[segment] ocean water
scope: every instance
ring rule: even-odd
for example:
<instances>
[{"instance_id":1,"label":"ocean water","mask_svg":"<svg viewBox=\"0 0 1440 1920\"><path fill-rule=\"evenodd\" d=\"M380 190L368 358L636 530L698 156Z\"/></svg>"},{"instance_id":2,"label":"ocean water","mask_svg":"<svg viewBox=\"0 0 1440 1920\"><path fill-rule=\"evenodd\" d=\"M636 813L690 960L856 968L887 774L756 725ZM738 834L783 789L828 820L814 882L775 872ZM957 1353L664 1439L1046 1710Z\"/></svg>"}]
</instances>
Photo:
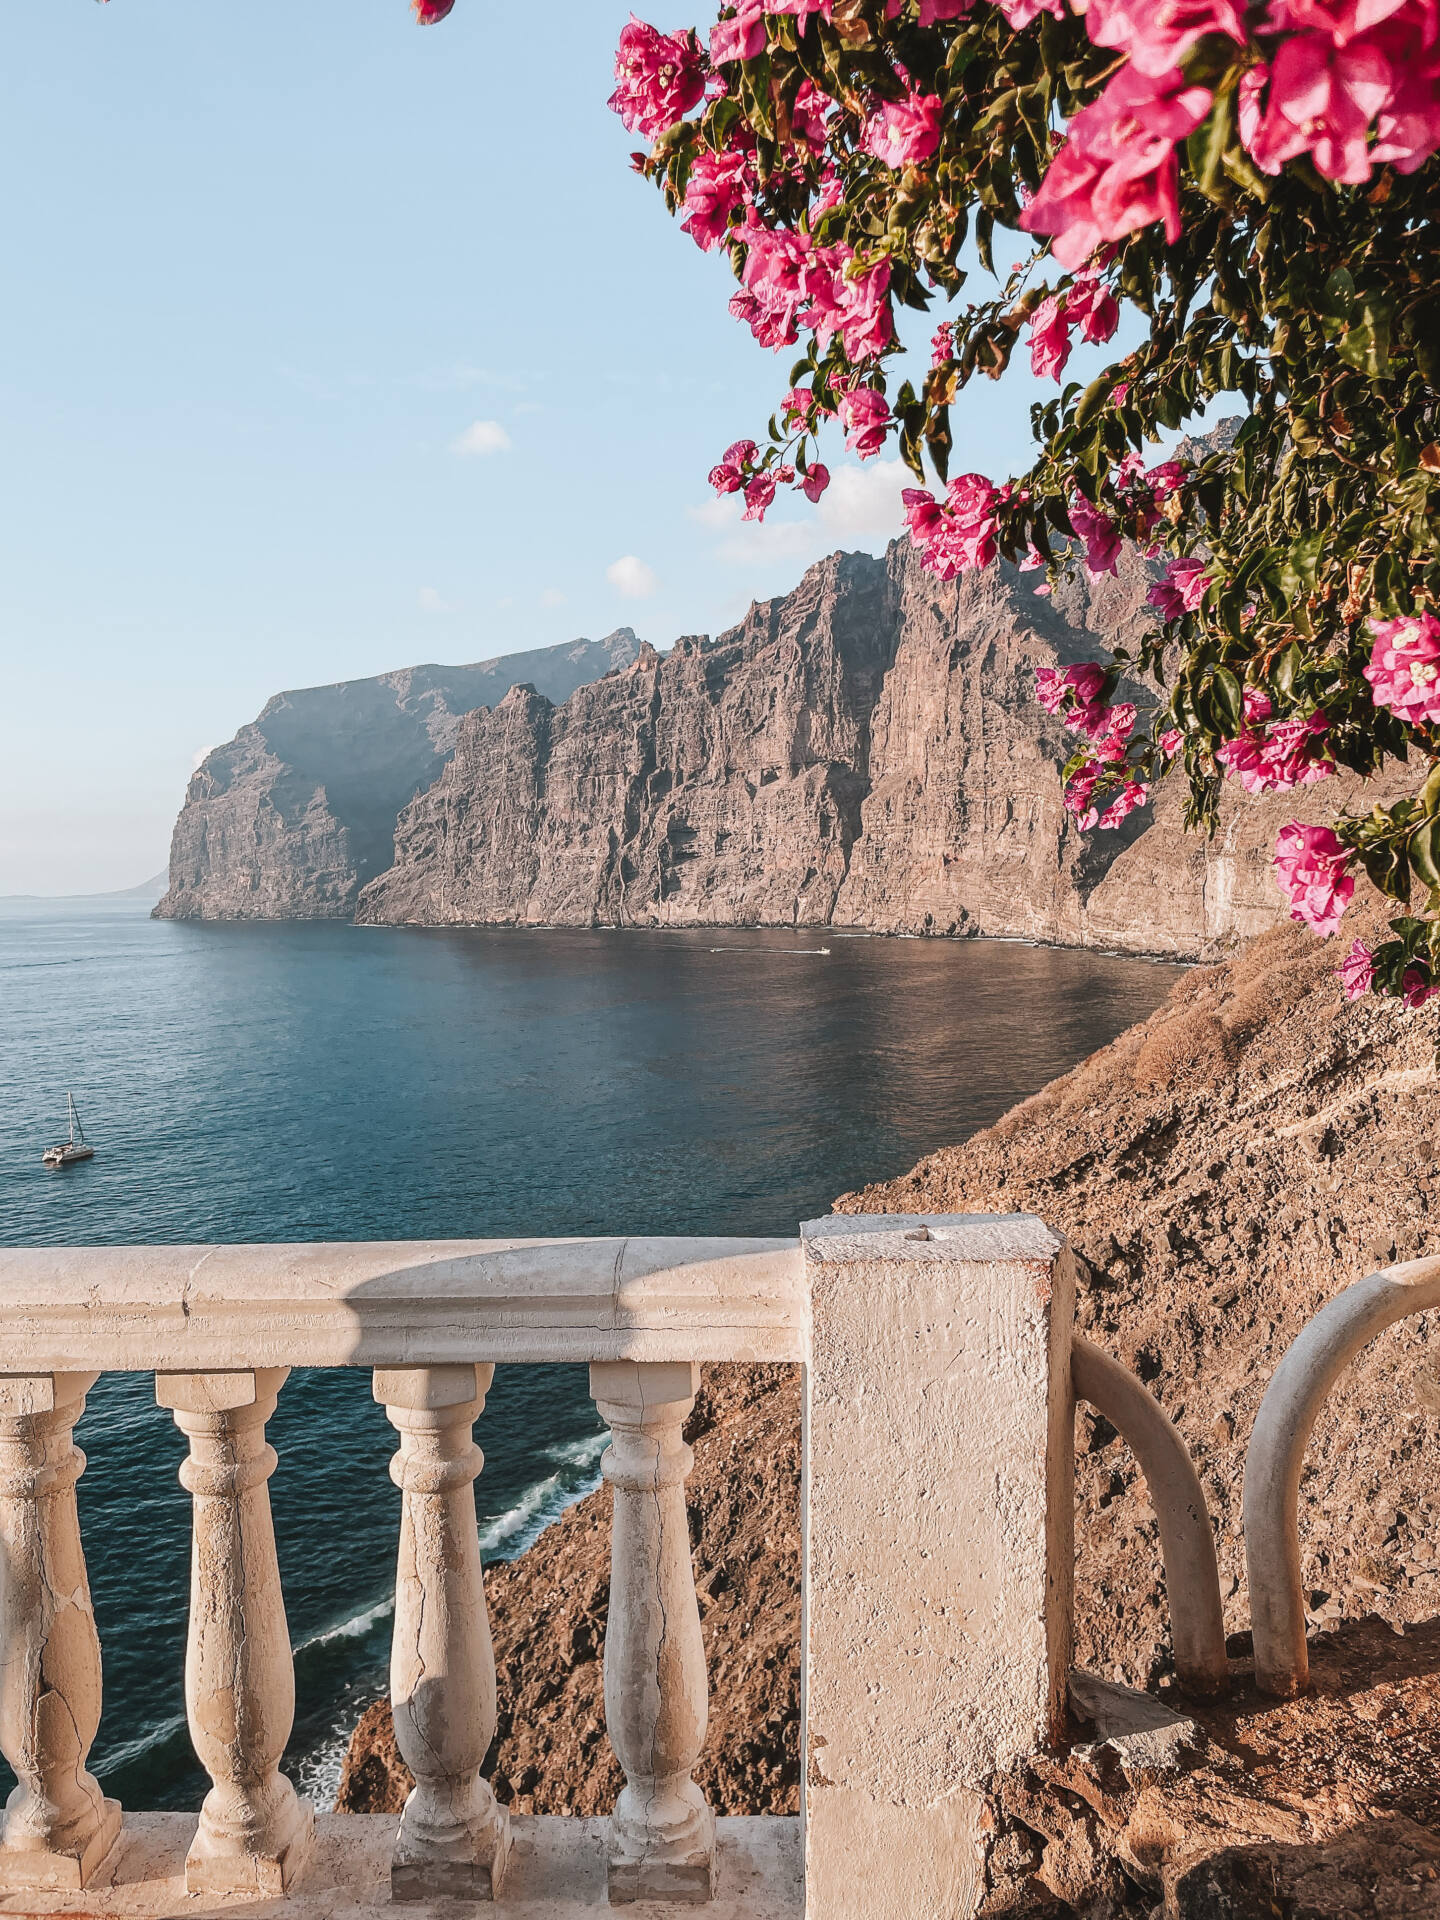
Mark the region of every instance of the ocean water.
<instances>
[{"instance_id":1,"label":"ocean water","mask_svg":"<svg viewBox=\"0 0 1440 1920\"><path fill-rule=\"evenodd\" d=\"M784 932L395 931L327 924L198 926L151 922L142 903L0 903L0 1246L631 1233L789 1234L844 1190L903 1170L932 1148L967 1136L1154 1008L1174 983L1175 967L1011 943L917 941ZM293 1373L268 1432L280 1458L271 1489L297 1678L297 1718L286 1767L323 1801L333 1794L347 1730L385 1683L399 1498L385 1471L396 1439L358 1370ZM206 1787L185 1732L182 1677L189 1570L189 1504L176 1479L184 1444L146 1375L104 1375L78 1433L90 1463L78 1493L105 1665L105 1712L91 1765L130 1807L196 1806ZM476 1493L486 1557L511 1558L596 1481L602 1438L580 1367L500 1368L478 1434L487 1459ZM63 1135L66 1088L73 1088L96 1159L58 1174L40 1166L41 1148Z\"/></svg>"}]
</instances>

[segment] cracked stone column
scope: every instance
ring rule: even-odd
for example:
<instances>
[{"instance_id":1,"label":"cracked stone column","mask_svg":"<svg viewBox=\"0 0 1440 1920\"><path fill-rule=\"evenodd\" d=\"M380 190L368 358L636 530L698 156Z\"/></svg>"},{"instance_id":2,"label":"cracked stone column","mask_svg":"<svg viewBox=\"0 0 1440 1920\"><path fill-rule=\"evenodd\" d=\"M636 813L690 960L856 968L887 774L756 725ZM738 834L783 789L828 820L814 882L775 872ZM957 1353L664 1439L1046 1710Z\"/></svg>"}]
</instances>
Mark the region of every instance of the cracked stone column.
<instances>
[{"instance_id":1,"label":"cracked stone column","mask_svg":"<svg viewBox=\"0 0 1440 1920\"><path fill-rule=\"evenodd\" d=\"M6 1805L0 1847L0 1888L80 1890L90 1882L120 1833L121 1808L104 1796L85 1764L98 1727L102 1700L101 1658L80 1534L75 1489L86 1456L73 1443L73 1432L97 1373L0 1377L0 1747L19 1780Z\"/></svg>"},{"instance_id":2,"label":"cracked stone column","mask_svg":"<svg viewBox=\"0 0 1440 1920\"><path fill-rule=\"evenodd\" d=\"M685 1483L694 1458L681 1433L700 1383L697 1365L618 1362L590 1366L591 1393L613 1436L601 1468L614 1493L610 1602L604 1657L604 1692L608 1735L627 1778L611 1821L609 1896L613 1905L651 1899L698 1905L712 1898L714 1815L691 1775L704 1743L708 1712L708 1686L685 1499Z\"/></svg>"},{"instance_id":3,"label":"cracked stone column","mask_svg":"<svg viewBox=\"0 0 1440 1920\"><path fill-rule=\"evenodd\" d=\"M813 1317L805 1410L804 1792L807 1916L812 1920L970 1920L982 1898L986 1783L1012 1761L1044 1747L1061 1728L1070 1663L1073 1539L1072 1260L1063 1239L1032 1216L840 1216L802 1227Z\"/></svg>"},{"instance_id":4,"label":"cracked stone column","mask_svg":"<svg viewBox=\"0 0 1440 1920\"><path fill-rule=\"evenodd\" d=\"M392 1860L391 1892L398 1901L448 1896L493 1901L501 1891L510 1845L509 1816L479 1772L497 1729L496 1677L479 1548L474 1488L484 1457L471 1436L495 1372L490 1365L449 1365L430 1368L376 1370L373 1391L401 1438L389 1471L403 1493L391 1667L391 1698L397 1745L417 1782L405 1806Z\"/></svg>"},{"instance_id":5,"label":"cracked stone column","mask_svg":"<svg viewBox=\"0 0 1440 1920\"><path fill-rule=\"evenodd\" d=\"M294 1717L294 1672L267 1488L277 1458L264 1436L288 1368L228 1373L156 1375L157 1402L172 1411L191 1448L179 1477L193 1499L192 1585L185 1676L187 1715L195 1751L213 1781L186 1864L187 1892L207 1896L246 1893L274 1897L290 1890L307 1860L313 1836L313 1810L279 1769Z\"/></svg>"}]
</instances>

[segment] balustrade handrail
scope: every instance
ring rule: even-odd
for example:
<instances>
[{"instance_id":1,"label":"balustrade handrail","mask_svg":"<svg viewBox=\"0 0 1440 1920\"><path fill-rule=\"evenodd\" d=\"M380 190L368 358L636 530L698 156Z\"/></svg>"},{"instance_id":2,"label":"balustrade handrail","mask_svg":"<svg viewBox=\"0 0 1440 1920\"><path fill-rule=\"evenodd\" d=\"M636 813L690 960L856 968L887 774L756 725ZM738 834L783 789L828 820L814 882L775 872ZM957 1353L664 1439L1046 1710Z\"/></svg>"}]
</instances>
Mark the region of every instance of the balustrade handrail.
<instances>
[{"instance_id":1,"label":"balustrade handrail","mask_svg":"<svg viewBox=\"0 0 1440 1920\"><path fill-rule=\"evenodd\" d=\"M799 1239L618 1237L606 1238L0 1250L0 1322L4 1373L15 1375L105 1370L202 1372L273 1367L404 1367L471 1362L796 1362L805 1359L808 1294Z\"/></svg>"}]
</instances>

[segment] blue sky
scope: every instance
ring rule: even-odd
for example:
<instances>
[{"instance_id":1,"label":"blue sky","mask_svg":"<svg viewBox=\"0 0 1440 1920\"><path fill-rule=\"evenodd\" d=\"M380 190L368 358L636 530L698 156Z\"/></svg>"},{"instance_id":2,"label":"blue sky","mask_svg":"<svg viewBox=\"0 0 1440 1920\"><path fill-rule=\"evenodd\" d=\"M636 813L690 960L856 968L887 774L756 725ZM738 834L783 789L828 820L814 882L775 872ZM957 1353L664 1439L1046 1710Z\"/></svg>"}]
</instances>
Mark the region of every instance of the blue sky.
<instances>
[{"instance_id":1,"label":"blue sky","mask_svg":"<svg viewBox=\"0 0 1440 1920\"><path fill-rule=\"evenodd\" d=\"M630 625L662 647L684 632L717 631L836 546L878 549L898 526L896 467L830 455L838 483L823 513L798 505L746 529L710 497L704 474L729 441L764 426L790 362L763 352L727 314L728 265L696 251L626 164L633 140L604 107L625 0L554 0L545 9L463 0L443 26L419 30L402 0L46 0L6 10L0 26L0 217L6 285L0 320L0 892L60 893L132 885L164 865L171 824L197 753L230 736L276 691L432 660L472 660ZM959 426L960 460L997 476L1025 458L1029 374L975 394Z\"/></svg>"}]
</instances>

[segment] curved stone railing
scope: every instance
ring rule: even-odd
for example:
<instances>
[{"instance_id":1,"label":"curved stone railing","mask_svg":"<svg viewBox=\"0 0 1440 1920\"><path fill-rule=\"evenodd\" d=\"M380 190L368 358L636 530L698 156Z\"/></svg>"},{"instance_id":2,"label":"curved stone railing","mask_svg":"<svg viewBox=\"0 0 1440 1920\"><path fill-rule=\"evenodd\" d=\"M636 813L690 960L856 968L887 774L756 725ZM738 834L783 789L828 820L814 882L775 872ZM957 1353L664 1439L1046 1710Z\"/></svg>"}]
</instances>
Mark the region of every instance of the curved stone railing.
<instances>
[{"instance_id":1,"label":"curved stone railing","mask_svg":"<svg viewBox=\"0 0 1440 1920\"><path fill-rule=\"evenodd\" d=\"M1177 1677L1189 1690L1202 1694L1217 1694L1229 1684L1223 1609L1213 1531L1201 1483L1183 1437L1134 1373L1078 1335L1072 1345L1072 1375L1076 1396L1091 1403L1113 1424L1133 1452L1145 1478L1159 1524Z\"/></svg>"},{"instance_id":2,"label":"curved stone railing","mask_svg":"<svg viewBox=\"0 0 1440 1920\"><path fill-rule=\"evenodd\" d=\"M1262 1399L1246 1457L1243 1497L1243 1523L1254 1642L1256 1682L1264 1691L1283 1696L1301 1691L1309 1683L1298 1515L1298 1494L1305 1450L1318 1413L1341 1372L1364 1346L1393 1323L1440 1305L1440 1260L1428 1259L1388 1268L1348 1287L1313 1318L1284 1355Z\"/></svg>"}]
</instances>

